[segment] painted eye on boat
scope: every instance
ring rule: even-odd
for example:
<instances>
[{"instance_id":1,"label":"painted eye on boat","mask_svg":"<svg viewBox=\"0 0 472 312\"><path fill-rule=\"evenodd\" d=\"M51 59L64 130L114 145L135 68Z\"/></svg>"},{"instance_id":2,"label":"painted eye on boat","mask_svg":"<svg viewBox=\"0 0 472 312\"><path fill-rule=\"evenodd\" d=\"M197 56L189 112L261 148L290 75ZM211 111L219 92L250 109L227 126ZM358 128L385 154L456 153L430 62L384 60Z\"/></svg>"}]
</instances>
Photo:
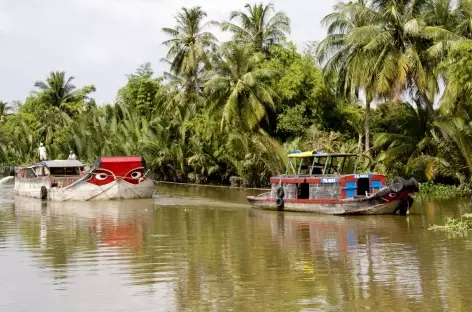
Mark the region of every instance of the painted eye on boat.
<instances>
[{"instance_id":1,"label":"painted eye on boat","mask_svg":"<svg viewBox=\"0 0 472 312\"><path fill-rule=\"evenodd\" d=\"M142 175L142 173L138 171L136 171L132 173L131 176L133 179L139 179Z\"/></svg>"},{"instance_id":2,"label":"painted eye on boat","mask_svg":"<svg viewBox=\"0 0 472 312\"><path fill-rule=\"evenodd\" d=\"M97 180L105 180L108 176L108 175L104 173L99 173L101 174L96 174L96 176L95 176Z\"/></svg>"}]
</instances>

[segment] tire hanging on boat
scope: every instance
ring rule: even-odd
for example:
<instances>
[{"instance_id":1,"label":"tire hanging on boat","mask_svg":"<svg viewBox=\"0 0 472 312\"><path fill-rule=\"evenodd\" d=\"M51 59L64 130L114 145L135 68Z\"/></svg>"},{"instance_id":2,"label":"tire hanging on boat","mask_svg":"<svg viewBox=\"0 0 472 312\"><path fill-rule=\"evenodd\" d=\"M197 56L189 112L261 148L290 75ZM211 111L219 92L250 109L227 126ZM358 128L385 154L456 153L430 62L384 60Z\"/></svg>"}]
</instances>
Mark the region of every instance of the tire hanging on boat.
<instances>
[{"instance_id":1,"label":"tire hanging on boat","mask_svg":"<svg viewBox=\"0 0 472 312\"><path fill-rule=\"evenodd\" d=\"M284 189L281 185L279 188L278 186L277 193L276 206L279 211L282 211L284 207L284 199L283 199L285 194Z\"/></svg>"},{"instance_id":2,"label":"tire hanging on boat","mask_svg":"<svg viewBox=\"0 0 472 312\"><path fill-rule=\"evenodd\" d=\"M277 188L277 197L281 199L283 199L285 194L284 190L285 189L281 186Z\"/></svg>"},{"instance_id":3,"label":"tire hanging on boat","mask_svg":"<svg viewBox=\"0 0 472 312\"><path fill-rule=\"evenodd\" d=\"M40 192L40 199L43 199L41 200L47 199L47 190L45 186L42 186Z\"/></svg>"},{"instance_id":4,"label":"tire hanging on boat","mask_svg":"<svg viewBox=\"0 0 472 312\"><path fill-rule=\"evenodd\" d=\"M278 210L281 211L283 210L284 206L284 200L281 198L277 198L276 201L276 205Z\"/></svg>"},{"instance_id":5,"label":"tire hanging on boat","mask_svg":"<svg viewBox=\"0 0 472 312\"><path fill-rule=\"evenodd\" d=\"M404 188L405 184L405 180L402 178L396 177L398 178L394 178L389 186L392 191L396 193L400 192Z\"/></svg>"}]
</instances>

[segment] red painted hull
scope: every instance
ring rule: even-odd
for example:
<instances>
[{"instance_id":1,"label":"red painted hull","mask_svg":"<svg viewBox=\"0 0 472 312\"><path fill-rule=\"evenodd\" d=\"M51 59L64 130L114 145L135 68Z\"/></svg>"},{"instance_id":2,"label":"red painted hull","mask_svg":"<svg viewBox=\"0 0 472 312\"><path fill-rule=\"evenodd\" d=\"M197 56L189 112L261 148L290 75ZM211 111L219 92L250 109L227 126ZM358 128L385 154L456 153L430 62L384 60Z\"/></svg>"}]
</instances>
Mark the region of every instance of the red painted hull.
<instances>
[{"instance_id":1,"label":"red painted hull","mask_svg":"<svg viewBox=\"0 0 472 312\"><path fill-rule=\"evenodd\" d=\"M351 199L284 199L283 207L278 208L276 202L276 198L271 197L251 196L247 197L248 201L255 208L273 210L299 212L307 212L324 214L337 215L382 214L393 214L403 205L409 205L409 191L402 191L394 197L387 195L383 197L370 196L361 198Z\"/></svg>"}]
</instances>

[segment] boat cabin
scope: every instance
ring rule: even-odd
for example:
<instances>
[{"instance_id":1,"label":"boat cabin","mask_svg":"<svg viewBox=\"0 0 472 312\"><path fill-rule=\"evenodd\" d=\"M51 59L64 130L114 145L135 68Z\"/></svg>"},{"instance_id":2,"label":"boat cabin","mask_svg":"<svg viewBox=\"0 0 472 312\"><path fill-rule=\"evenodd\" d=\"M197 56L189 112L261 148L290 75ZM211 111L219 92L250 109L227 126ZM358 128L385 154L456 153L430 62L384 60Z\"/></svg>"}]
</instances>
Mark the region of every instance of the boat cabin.
<instances>
[{"instance_id":1,"label":"boat cabin","mask_svg":"<svg viewBox=\"0 0 472 312\"><path fill-rule=\"evenodd\" d=\"M288 163L285 175L271 178L272 193L271 197L276 197L277 188L282 185L284 189L284 199L344 199L349 198L364 197L382 188L386 185L386 179L384 175L373 173L357 173L358 158L358 154L342 153L335 153L331 154L311 151L305 152L295 151L288 155Z\"/></svg>"},{"instance_id":2,"label":"boat cabin","mask_svg":"<svg viewBox=\"0 0 472 312\"><path fill-rule=\"evenodd\" d=\"M51 183L51 187L62 187L72 183L83 175L84 171L84 166L79 160L51 160L49 161L42 161L29 166L17 169L17 175L21 180L26 179L33 179L49 177Z\"/></svg>"}]
</instances>

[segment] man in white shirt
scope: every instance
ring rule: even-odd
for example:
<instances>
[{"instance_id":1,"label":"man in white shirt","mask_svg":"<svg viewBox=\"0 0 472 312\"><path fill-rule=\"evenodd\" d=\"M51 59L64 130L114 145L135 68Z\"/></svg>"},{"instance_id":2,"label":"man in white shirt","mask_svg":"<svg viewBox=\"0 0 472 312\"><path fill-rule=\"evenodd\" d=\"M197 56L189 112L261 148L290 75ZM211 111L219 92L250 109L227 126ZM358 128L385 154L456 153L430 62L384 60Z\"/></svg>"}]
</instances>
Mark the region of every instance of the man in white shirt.
<instances>
[{"instance_id":1,"label":"man in white shirt","mask_svg":"<svg viewBox=\"0 0 472 312\"><path fill-rule=\"evenodd\" d=\"M47 154L46 149L43 145L43 143L40 143L40 145L38 149L39 151L39 155L40 161L48 160L47 159Z\"/></svg>"},{"instance_id":2,"label":"man in white shirt","mask_svg":"<svg viewBox=\"0 0 472 312\"><path fill-rule=\"evenodd\" d=\"M71 160L76 160L76 156L72 150L71 149L68 159Z\"/></svg>"}]
</instances>

